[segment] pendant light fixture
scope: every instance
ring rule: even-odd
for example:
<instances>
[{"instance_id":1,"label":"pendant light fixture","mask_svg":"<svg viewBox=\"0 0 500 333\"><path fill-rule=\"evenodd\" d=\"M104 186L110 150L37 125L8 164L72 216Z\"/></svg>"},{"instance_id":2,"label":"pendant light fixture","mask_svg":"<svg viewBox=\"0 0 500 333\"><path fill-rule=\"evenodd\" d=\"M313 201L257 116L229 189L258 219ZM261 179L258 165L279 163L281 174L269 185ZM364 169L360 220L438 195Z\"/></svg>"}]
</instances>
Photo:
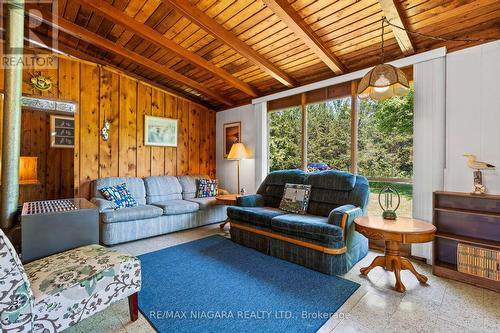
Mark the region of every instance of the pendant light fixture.
<instances>
[{"instance_id":1,"label":"pendant light fixture","mask_svg":"<svg viewBox=\"0 0 500 333\"><path fill-rule=\"evenodd\" d=\"M358 86L358 96L362 99L369 98L380 101L396 96L402 96L406 95L409 89L409 85L407 77L400 69L388 64L384 64L384 29L385 17L382 18L381 49L381 63L369 71L361 80Z\"/></svg>"}]
</instances>

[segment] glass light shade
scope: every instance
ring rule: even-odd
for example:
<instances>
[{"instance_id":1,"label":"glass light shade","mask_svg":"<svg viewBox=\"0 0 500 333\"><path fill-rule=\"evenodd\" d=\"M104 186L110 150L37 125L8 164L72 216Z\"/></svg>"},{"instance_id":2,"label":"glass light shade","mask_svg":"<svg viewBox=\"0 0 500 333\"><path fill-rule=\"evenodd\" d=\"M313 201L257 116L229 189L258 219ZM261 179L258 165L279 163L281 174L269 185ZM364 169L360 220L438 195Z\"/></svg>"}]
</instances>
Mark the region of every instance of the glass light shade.
<instances>
[{"instance_id":1,"label":"glass light shade","mask_svg":"<svg viewBox=\"0 0 500 333\"><path fill-rule=\"evenodd\" d=\"M38 157L25 156L21 156L19 163L19 184L38 184L37 169L37 163Z\"/></svg>"},{"instance_id":2,"label":"glass light shade","mask_svg":"<svg viewBox=\"0 0 500 333\"><path fill-rule=\"evenodd\" d=\"M409 84L405 74L399 69L389 64L382 64L376 66L367 73L361 80L358 86L358 95L360 99L369 98L376 100L384 100L396 96L403 96L407 94L409 88Z\"/></svg>"},{"instance_id":3,"label":"glass light shade","mask_svg":"<svg viewBox=\"0 0 500 333\"><path fill-rule=\"evenodd\" d=\"M229 159L237 160L244 159L249 157L248 151L243 143L234 143L231 147L231 149L227 157Z\"/></svg>"}]
</instances>

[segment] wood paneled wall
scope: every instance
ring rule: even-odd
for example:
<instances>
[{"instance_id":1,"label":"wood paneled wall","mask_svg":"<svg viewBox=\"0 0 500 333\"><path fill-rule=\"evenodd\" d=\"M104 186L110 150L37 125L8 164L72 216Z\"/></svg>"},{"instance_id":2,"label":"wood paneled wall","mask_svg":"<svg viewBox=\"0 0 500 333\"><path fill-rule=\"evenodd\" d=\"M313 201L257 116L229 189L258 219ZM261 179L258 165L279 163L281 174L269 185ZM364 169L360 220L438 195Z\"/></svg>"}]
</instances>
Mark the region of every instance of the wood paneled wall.
<instances>
[{"instance_id":1,"label":"wood paneled wall","mask_svg":"<svg viewBox=\"0 0 500 333\"><path fill-rule=\"evenodd\" d=\"M80 63L80 78L79 113L76 120L79 131L79 144L75 151L75 192L78 196L89 197L90 181L97 178L110 176L143 177L153 175L209 174L211 178L215 176L215 112L199 105L175 96L129 77L98 66ZM178 144L177 148L146 146L144 142L144 115L173 118L178 119ZM109 141L104 141L98 133L106 116L111 124ZM73 65L70 61L62 60L59 68Z\"/></svg>"},{"instance_id":2,"label":"wood paneled wall","mask_svg":"<svg viewBox=\"0 0 500 333\"><path fill-rule=\"evenodd\" d=\"M56 86L48 93L33 92L27 83L33 70L26 70L23 87L23 95L43 95L49 97L75 101L78 105L78 112L75 116L75 149L58 149L47 147L37 147L41 143L33 138L49 136L48 123L38 122L46 127L31 128L27 116L40 117L41 112L23 110L23 152L40 157L40 163L45 166L45 171L39 166L40 181L47 189L48 193L35 199L48 199L49 192L54 197L61 197L62 191L58 193L46 186L52 178L64 191L71 191L76 196L89 198L90 194L90 182L96 178L111 176L144 177L151 175L178 175L203 173L215 178L215 111L166 92L111 69L93 64L65 58L59 58L58 69L50 70L41 70L43 74L51 76ZM145 146L144 141L144 115L178 118L178 144L177 148ZM110 121L111 125L108 142L101 139L99 133L105 117Z\"/></svg>"}]
</instances>

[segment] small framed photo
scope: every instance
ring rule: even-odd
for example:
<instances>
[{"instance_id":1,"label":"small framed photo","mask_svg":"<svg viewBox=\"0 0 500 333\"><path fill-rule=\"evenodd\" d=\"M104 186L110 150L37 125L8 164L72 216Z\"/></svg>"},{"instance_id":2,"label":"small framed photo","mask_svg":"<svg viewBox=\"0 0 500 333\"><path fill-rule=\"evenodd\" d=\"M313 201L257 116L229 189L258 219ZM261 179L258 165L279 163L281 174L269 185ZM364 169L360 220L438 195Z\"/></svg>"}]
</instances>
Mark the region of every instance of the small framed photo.
<instances>
[{"instance_id":1,"label":"small framed photo","mask_svg":"<svg viewBox=\"0 0 500 333\"><path fill-rule=\"evenodd\" d=\"M177 147L178 129L178 120L176 119L160 117L149 116L145 115L144 132L144 139L145 145L154 146L173 147Z\"/></svg>"},{"instance_id":2,"label":"small framed photo","mask_svg":"<svg viewBox=\"0 0 500 333\"><path fill-rule=\"evenodd\" d=\"M51 147L58 148L74 148L75 142L75 126L74 117L54 115L50 115L50 123L51 143Z\"/></svg>"},{"instance_id":3,"label":"small framed photo","mask_svg":"<svg viewBox=\"0 0 500 333\"><path fill-rule=\"evenodd\" d=\"M224 149L223 153L224 158L228 158L227 157L233 144L241 142L241 122L236 122L232 123L228 123L223 125L223 139Z\"/></svg>"}]
</instances>

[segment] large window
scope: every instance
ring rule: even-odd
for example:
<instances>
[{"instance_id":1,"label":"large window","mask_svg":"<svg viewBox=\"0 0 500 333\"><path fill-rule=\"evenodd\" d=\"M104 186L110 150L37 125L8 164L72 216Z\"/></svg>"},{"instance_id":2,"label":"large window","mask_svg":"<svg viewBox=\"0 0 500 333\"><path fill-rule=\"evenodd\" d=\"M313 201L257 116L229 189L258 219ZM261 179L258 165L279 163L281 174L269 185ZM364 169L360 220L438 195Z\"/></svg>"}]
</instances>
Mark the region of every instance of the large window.
<instances>
[{"instance_id":1,"label":"large window","mask_svg":"<svg viewBox=\"0 0 500 333\"><path fill-rule=\"evenodd\" d=\"M385 101L359 100L353 92L347 89L331 87L323 93L317 91L308 95L296 96L288 101L281 100L274 103L272 108L268 115L269 133L269 163L270 171L294 168L304 168L308 171L330 169L351 171L369 177L371 193L368 214L381 215L381 209L378 203L378 193L388 185L397 190L401 197L401 204L398 210L398 215L411 217L412 212L413 128L413 88L405 97L395 97ZM307 119L306 135L303 135L303 119ZM282 107L288 103L293 106ZM313 103L307 99L316 99Z\"/></svg>"},{"instance_id":2,"label":"large window","mask_svg":"<svg viewBox=\"0 0 500 333\"><path fill-rule=\"evenodd\" d=\"M383 212L378 203L378 193L388 185L397 190L400 195L401 203L397 212L399 216L412 217L412 185L411 181L413 173L413 89L409 93L406 97L396 97L380 102L369 100L363 100L359 102L358 121L358 173L369 178L371 193L369 209L370 214L379 215Z\"/></svg>"}]
</instances>

